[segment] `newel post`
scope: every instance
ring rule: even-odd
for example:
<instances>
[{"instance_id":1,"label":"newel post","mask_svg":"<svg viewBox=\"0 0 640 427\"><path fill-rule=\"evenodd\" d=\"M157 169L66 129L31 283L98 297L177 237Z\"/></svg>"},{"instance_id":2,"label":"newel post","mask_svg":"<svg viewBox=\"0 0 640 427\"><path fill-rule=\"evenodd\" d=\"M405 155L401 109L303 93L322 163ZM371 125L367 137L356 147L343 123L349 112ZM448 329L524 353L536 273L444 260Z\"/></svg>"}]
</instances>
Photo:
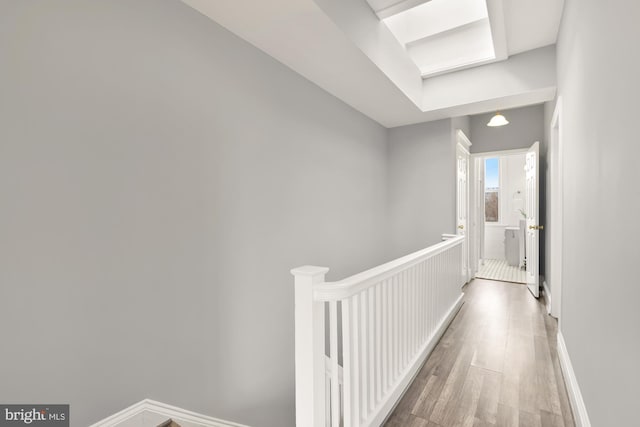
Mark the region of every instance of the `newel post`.
<instances>
[{"instance_id":1,"label":"newel post","mask_svg":"<svg viewBox=\"0 0 640 427\"><path fill-rule=\"evenodd\" d=\"M324 282L325 275L330 269L323 267L303 266L290 270L295 278L295 396L296 427L325 427L325 374L325 316L324 303L314 301L313 292L313 286Z\"/></svg>"}]
</instances>

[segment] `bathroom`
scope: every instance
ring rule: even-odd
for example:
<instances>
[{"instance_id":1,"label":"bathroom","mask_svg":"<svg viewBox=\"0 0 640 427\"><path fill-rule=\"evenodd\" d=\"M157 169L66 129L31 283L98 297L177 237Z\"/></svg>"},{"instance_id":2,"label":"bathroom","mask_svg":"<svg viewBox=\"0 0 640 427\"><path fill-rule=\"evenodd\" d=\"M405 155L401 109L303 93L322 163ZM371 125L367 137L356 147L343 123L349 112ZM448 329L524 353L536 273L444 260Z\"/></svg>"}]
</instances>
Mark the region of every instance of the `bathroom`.
<instances>
[{"instance_id":1,"label":"bathroom","mask_svg":"<svg viewBox=\"0 0 640 427\"><path fill-rule=\"evenodd\" d=\"M526 152L518 151L514 153L490 156L482 158L484 169L484 243L482 250L481 263L477 277L521 283L526 281L525 265L526 257L524 245L525 213L525 185L526 179L525 172Z\"/></svg>"}]
</instances>

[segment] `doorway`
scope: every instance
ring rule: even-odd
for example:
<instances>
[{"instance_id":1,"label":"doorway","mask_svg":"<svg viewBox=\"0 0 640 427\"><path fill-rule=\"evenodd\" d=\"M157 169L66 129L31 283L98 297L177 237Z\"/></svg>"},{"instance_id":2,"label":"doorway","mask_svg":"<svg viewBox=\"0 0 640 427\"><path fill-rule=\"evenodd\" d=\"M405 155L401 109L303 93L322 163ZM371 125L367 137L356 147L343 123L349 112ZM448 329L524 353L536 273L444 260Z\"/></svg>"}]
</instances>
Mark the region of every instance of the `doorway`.
<instances>
[{"instance_id":1,"label":"doorway","mask_svg":"<svg viewBox=\"0 0 640 427\"><path fill-rule=\"evenodd\" d=\"M527 150L509 150L507 151L477 154L474 163L478 172L479 185L477 187L477 223L481 231L477 244L481 247L475 252L480 254L476 277L488 279L526 284L526 215L525 209L527 176L526 177Z\"/></svg>"}]
</instances>

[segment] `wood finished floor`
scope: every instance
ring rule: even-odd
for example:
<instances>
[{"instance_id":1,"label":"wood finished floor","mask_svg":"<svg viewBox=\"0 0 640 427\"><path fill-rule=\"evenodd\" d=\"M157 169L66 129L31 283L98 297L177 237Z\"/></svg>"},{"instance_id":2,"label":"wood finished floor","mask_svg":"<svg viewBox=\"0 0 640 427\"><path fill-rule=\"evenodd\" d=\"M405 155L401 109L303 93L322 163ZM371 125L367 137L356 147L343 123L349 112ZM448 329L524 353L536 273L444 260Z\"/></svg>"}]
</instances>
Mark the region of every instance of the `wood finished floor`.
<instances>
[{"instance_id":1,"label":"wood finished floor","mask_svg":"<svg viewBox=\"0 0 640 427\"><path fill-rule=\"evenodd\" d=\"M565 427L575 426L556 352L557 321L547 314L542 301L535 300L524 285L480 279L476 279L465 287L465 303L451 324L385 425L391 427L505 426L514 427Z\"/></svg>"}]
</instances>

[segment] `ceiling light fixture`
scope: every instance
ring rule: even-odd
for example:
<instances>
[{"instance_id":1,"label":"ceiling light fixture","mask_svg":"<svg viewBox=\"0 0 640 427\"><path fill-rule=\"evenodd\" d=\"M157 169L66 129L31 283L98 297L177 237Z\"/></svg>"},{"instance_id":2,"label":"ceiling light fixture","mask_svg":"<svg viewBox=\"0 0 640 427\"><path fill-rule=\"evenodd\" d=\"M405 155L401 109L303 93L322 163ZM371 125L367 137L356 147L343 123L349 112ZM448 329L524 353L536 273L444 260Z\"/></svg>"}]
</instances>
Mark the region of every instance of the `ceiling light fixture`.
<instances>
[{"instance_id":1,"label":"ceiling light fixture","mask_svg":"<svg viewBox=\"0 0 640 427\"><path fill-rule=\"evenodd\" d=\"M487 126L492 127L498 127L503 126L509 124L509 122L503 115L498 112L497 112L495 116L493 116L489 122L488 121Z\"/></svg>"}]
</instances>

